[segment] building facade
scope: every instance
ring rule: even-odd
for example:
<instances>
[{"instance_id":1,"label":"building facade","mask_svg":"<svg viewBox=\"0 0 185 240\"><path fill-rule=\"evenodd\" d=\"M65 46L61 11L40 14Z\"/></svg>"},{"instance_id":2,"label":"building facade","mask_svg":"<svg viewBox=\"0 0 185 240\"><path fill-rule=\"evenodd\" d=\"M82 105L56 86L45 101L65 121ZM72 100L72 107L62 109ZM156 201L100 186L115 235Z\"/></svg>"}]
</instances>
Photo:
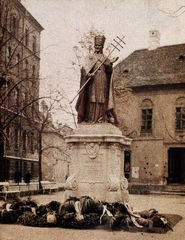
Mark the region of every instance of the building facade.
<instances>
[{"instance_id":1,"label":"building facade","mask_svg":"<svg viewBox=\"0 0 185 240\"><path fill-rule=\"evenodd\" d=\"M39 104L39 79L40 57L40 35L43 28L31 14L24 7L19 0L1 0L0 17L0 78L5 81L1 86L0 114L1 128L1 145L0 168L0 181L14 180L14 174L15 170L20 172L22 176L21 180L26 172L30 171L34 179L38 179L38 151L37 147L38 140L37 131L34 124L38 124Z\"/></svg>"},{"instance_id":2,"label":"building facade","mask_svg":"<svg viewBox=\"0 0 185 240\"><path fill-rule=\"evenodd\" d=\"M131 150L126 153L125 160L125 175L129 180L130 183L150 184L164 185L171 184L185 184L185 44L167 46L159 47L157 43L159 35L157 31L151 31L150 34L153 38L152 45L149 49L138 50L134 52L121 62L115 68L115 75L114 79L116 98L116 110L123 135L130 136L133 140Z\"/></svg>"}]
</instances>

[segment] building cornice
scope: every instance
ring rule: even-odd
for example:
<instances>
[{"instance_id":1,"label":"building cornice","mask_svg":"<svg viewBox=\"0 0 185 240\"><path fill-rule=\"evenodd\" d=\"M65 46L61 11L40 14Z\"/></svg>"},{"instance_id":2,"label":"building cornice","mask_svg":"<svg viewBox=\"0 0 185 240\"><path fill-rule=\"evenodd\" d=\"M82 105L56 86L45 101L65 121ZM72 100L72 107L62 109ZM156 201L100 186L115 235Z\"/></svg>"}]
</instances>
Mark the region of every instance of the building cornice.
<instances>
[{"instance_id":1,"label":"building cornice","mask_svg":"<svg viewBox=\"0 0 185 240\"><path fill-rule=\"evenodd\" d=\"M41 25L28 11L22 4L19 0L11 0L15 7L17 7L18 10L22 10L21 11L25 18L27 18L32 24L33 22L35 26L38 30L40 33L43 29L44 31L44 29Z\"/></svg>"}]
</instances>

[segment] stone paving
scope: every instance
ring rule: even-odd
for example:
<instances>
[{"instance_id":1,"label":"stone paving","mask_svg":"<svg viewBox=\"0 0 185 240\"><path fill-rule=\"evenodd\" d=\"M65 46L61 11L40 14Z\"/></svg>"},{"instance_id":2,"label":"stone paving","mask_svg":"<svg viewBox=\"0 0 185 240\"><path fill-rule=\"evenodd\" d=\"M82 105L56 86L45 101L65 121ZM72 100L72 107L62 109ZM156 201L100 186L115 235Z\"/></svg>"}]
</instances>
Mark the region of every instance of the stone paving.
<instances>
[{"instance_id":1,"label":"stone paving","mask_svg":"<svg viewBox=\"0 0 185 240\"><path fill-rule=\"evenodd\" d=\"M108 231L103 229L81 230L75 229L53 228L45 228L29 227L23 226L16 224L9 224L5 225L0 224L0 240L16 240L20 239L27 240L144 240L148 240L152 239L157 240L185 240L185 196L165 195L136 195L130 194L130 202L134 210L141 210L153 208L156 208L160 213L177 214L181 215L183 218L175 227L174 225L173 231L169 231L165 234L143 233L139 232L133 233L134 232L114 231ZM40 195L34 195L32 199L36 200L38 204L46 204L53 200L63 202L64 200L64 192L58 192L50 195L46 194ZM5 202L0 201L0 206Z\"/></svg>"}]
</instances>

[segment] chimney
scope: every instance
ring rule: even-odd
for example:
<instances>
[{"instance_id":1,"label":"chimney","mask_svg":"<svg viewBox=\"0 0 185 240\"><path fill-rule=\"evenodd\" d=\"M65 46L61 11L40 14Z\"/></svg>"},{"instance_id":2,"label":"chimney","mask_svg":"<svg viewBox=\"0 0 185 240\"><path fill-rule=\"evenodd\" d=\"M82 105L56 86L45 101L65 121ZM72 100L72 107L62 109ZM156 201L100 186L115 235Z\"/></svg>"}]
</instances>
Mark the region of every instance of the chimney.
<instances>
[{"instance_id":1,"label":"chimney","mask_svg":"<svg viewBox=\"0 0 185 240\"><path fill-rule=\"evenodd\" d=\"M153 50L157 49L160 45L160 34L158 30L150 30L149 33L149 50Z\"/></svg>"}]
</instances>

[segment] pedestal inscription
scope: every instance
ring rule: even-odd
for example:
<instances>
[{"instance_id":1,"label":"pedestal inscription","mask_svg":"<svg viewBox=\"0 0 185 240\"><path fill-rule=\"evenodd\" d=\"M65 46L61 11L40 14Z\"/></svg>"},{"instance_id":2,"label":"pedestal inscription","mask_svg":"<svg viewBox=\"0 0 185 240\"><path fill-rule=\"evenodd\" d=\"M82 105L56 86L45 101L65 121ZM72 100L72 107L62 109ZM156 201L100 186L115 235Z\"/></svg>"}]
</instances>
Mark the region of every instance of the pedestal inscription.
<instances>
[{"instance_id":1,"label":"pedestal inscription","mask_svg":"<svg viewBox=\"0 0 185 240\"><path fill-rule=\"evenodd\" d=\"M92 159L94 160L88 159L90 160L84 160L81 168L81 172L84 173L81 177L81 182L101 182L103 181L102 174L103 171L102 162L99 160Z\"/></svg>"}]
</instances>

